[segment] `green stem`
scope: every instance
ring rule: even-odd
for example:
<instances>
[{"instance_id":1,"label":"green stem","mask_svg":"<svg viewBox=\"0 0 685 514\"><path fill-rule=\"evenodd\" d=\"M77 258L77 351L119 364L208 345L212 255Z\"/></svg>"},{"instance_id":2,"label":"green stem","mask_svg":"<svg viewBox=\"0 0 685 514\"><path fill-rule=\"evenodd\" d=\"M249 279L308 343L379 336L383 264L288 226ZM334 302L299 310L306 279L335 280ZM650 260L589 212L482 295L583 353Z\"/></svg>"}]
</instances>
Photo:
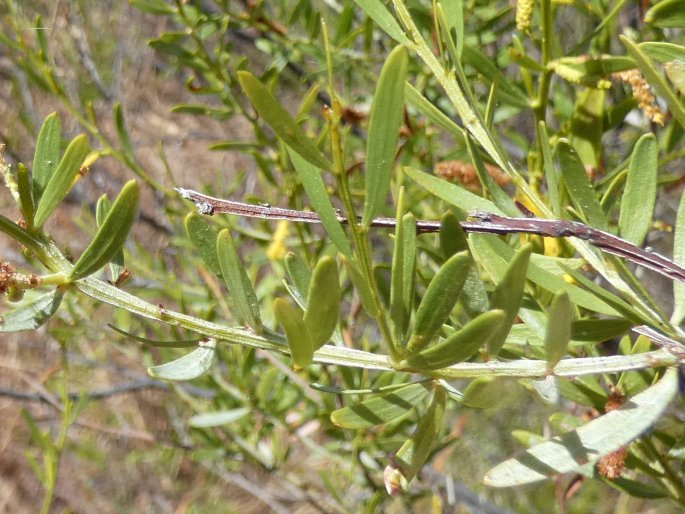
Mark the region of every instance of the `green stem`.
<instances>
[{"instance_id":1,"label":"green stem","mask_svg":"<svg viewBox=\"0 0 685 514\"><path fill-rule=\"evenodd\" d=\"M288 348L283 336L273 333L258 335L248 330L224 326L148 303L122 290L92 277L74 282L74 288L95 299L149 319L184 328L209 337L235 344L287 354ZM556 376L569 377L591 374L606 373L679 365L678 358L664 349L635 355L567 359L560 361L553 371ZM542 360L525 360L506 362L493 360L485 363L462 363L427 374L437 378L462 378L482 376L501 376L523 378L545 378L548 374L548 363ZM396 370L387 356L344 347L325 345L314 353L314 361L322 363L365 369L421 372L421 370Z\"/></svg>"}]
</instances>

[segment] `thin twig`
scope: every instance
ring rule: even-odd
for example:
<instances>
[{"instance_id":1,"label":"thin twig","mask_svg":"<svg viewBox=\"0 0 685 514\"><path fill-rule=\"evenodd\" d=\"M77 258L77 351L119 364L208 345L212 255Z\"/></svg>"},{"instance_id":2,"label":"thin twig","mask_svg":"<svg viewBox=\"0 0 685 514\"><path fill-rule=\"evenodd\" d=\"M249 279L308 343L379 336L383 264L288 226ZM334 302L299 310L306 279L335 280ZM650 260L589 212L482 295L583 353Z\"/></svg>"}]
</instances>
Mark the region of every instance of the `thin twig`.
<instances>
[{"instance_id":1,"label":"thin twig","mask_svg":"<svg viewBox=\"0 0 685 514\"><path fill-rule=\"evenodd\" d=\"M534 218L515 218L482 211L469 212L469 220L460 222L462 228L465 232L494 234L527 233L555 238L576 237L608 253L613 254L672 279L685 283L685 268L657 253L645 250L623 239L603 231L589 227L579 222ZM321 223L317 213L280 208L267 205L255 205L215 198L192 190L175 188L182 197L195 203L200 213L206 215L221 213L232 214L248 217L309 223ZM440 228L440 222L420 220L415 224L419 233L437 232ZM370 226L382 228L394 228L396 223L395 218L375 218ZM346 224L348 219L338 211L337 218L341 223Z\"/></svg>"}]
</instances>

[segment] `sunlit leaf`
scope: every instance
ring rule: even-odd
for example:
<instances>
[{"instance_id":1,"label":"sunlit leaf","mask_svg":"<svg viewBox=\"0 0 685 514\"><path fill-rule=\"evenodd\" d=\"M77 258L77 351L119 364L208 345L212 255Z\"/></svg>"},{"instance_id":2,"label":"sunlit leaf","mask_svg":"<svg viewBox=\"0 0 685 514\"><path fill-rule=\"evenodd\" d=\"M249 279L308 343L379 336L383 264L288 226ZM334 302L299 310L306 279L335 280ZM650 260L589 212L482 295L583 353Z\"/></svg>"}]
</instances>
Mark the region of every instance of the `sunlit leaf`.
<instances>
[{"instance_id":1,"label":"sunlit leaf","mask_svg":"<svg viewBox=\"0 0 685 514\"><path fill-rule=\"evenodd\" d=\"M314 345L303 319L303 312L286 300L278 298L274 300L272 307L276 320L284 329L292 360L295 366L302 368L311 364L313 359Z\"/></svg>"},{"instance_id":2,"label":"sunlit leaf","mask_svg":"<svg viewBox=\"0 0 685 514\"><path fill-rule=\"evenodd\" d=\"M557 144L555 149L559 167L568 192L576 208L584 217L588 224L601 230L608 230L608 223L606 217L599 204L595 190L589 180L584 164L579 158L574 148L564 140L560 140Z\"/></svg>"},{"instance_id":3,"label":"sunlit leaf","mask_svg":"<svg viewBox=\"0 0 685 514\"><path fill-rule=\"evenodd\" d=\"M502 309L507 315L498 328L493 330L491 335L487 342L488 351L493 357L497 354L503 345L520 308L525 286L528 265L532 251L532 245L528 244L520 248L514 255L510 262L506 272L502 278L497 284L491 298L490 309Z\"/></svg>"},{"instance_id":4,"label":"sunlit leaf","mask_svg":"<svg viewBox=\"0 0 685 514\"><path fill-rule=\"evenodd\" d=\"M81 255L70 273L70 277L75 280L82 278L93 273L112 260L122 248L127 238L129 232L137 216L140 193L138 184L134 179L125 184L93 239Z\"/></svg>"},{"instance_id":5,"label":"sunlit leaf","mask_svg":"<svg viewBox=\"0 0 685 514\"><path fill-rule=\"evenodd\" d=\"M685 2L682 0L661 0L653 5L645 14L644 19L646 23L662 28L681 28L685 27Z\"/></svg>"},{"instance_id":6,"label":"sunlit leaf","mask_svg":"<svg viewBox=\"0 0 685 514\"><path fill-rule=\"evenodd\" d=\"M264 120L283 141L306 161L321 169L331 169L332 165L323 155L271 92L268 88L263 85L255 76L246 71L238 71L238 79L243 90L257 111Z\"/></svg>"},{"instance_id":7,"label":"sunlit leaf","mask_svg":"<svg viewBox=\"0 0 685 514\"><path fill-rule=\"evenodd\" d=\"M33 195L35 203L39 203L45 189L59 163L59 153L61 138L61 129L59 117L57 113L53 113L47 116L41 129L38 135L32 170L32 179Z\"/></svg>"},{"instance_id":8,"label":"sunlit leaf","mask_svg":"<svg viewBox=\"0 0 685 514\"><path fill-rule=\"evenodd\" d=\"M56 168L50 177L38 201L34 221L35 228L40 228L67 194L69 191L79 170L83 163L89 150L87 137L83 134L73 139L67 148L64 155Z\"/></svg>"},{"instance_id":9,"label":"sunlit leaf","mask_svg":"<svg viewBox=\"0 0 685 514\"><path fill-rule=\"evenodd\" d=\"M544 341L545 355L550 369L552 369L566 353L571 336L571 329L573 318L573 306L569 299L568 294L562 291L555 295L547 313L548 319Z\"/></svg>"},{"instance_id":10,"label":"sunlit leaf","mask_svg":"<svg viewBox=\"0 0 685 514\"><path fill-rule=\"evenodd\" d=\"M237 252L230 230L225 228L219 234L216 241L216 251L223 278L237 308L240 318L258 333L262 333L262 325L258 301L250 280Z\"/></svg>"},{"instance_id":11,"label":"sunlit leaf","mask_svg":"<svg viewBox=\"0 0 685 514\"><path fill-rule=\"evenodd\" d=\"M440 432L442 427L445 410L446 397L445 392L442 388L437 388L431 405L422 417L416 430L397 452L394 461L407 482L411 481L417 474L427 460L433 448L439 441Z\"/></svg>"},{"instance_id":12,"label":"sunlit leaf","mask_svg":"<svg viewBox=\"0 0 685 514\"><path fill-rule=\"evenodd\" d=\"M407 363L410 367L420 370L433 370L443 368L467 360L477 352L479 348L484 346L492 331L497 329L506 317L504 311L494 310L481 314L444 340L429 347L417 353L408 356Z\"/></svg>"},{"instance_id":13,"label":"sunlit leaf","mask_svg":"<svg viewBox=\"0 0 685 514\"><path fill-rule=\"evenodd\" d=\"M358 404L339 409L331 413L331 419L335 425L350 429L361 429L389 422L402 416L415 407L429 392L430 386L424 383L415 383L366 400Z\"/></svg>"},{"instance_id":14,"label":"sunlit leaf","mask_svg":"<svg viewBox=\"0 0 685 514\"><path fill-rule=\"evenodd\" d=\"M204 217L196 213L189 213L186 217L184 223L185 229L188 236L195 247L198 251L202 260L209 269L218 277L223 278L216 249L217 239L217 233Z\"/></svg>"},{"instance_id":15,"label":"sunlit leaf","mask_svg":"<svg viewBox=\"0 0 685 514\"><path fill-rule=\"evenodd\" d=\"M398 208L398 216L395 235L391 272L390 307L391 318L395 327L395 337L398 342L403 343L408 328L415 295L416 272L415 268L416 256L416 220L412 214L408 213L401 217Z\"/></svg>"},{"instance_id":16,"label":"sunlit leaf","mask_svg":"<svg viewBox=\"0 0 685 514\"><path fill-rule=\"evenodd\" d=\"M355 0L355 3L385 32L399 43L404 43L408 42L407 38L397 22L392 15L386 8L380 0Z\"/></svg>"},{"instance_id":17,"label":"sunlit leaf","mask_svg":"<svg viewBox=\"0 0 685 514\"><path fill-rule=\"evenodd\" d=\"M629 399L624 406L597 418L577 429L533 447L517 457L508 460L491 469L484 478L486 484L493 487L510 487L539 482L560 473L573 472L628 444L638 437L658 419L676 394L678 387L677 370L671 367L660 381L645 391Z\"/></svg>"},{"instance_id":18,"label":"sunlit leaf","mask_svg":"<svg viewBox=\"0 0 685 514\"><path fill-rule=\"evenodd\" d=\"M381 72L371 109L366 152L366 165L365 174L366 196L362 224L367 226L379 212L386 202L389 189L392 171L394 167L400 126L402 122L404 99L404 85L406 78L408 66L408 57L407 50L402 46L397 46L389 56Z\"/></svg>"},{"instance_id":19,"label":"sunlit leaf","mask_svg":"<svg viewBox=\"0 0 685 514\"><path fill-rule=\"evenodd\" d=\"M211 369L215 359L216 340L211 339L208 341L200 344L198 348L182 357L167 363L161 365L148 368L148 374L152 377L164 380L173 381L185 381L192 380L201 376Z\"/></svg>"},{"instance_id":20,"label":"sunlit leaf","mask_svg":"<svg viewBox=\"0 0 685 514\"><path fill-rule=\"evenodd\" d=\"M57 310L62 300L64 292L61 288L58 288L46 294L27 302L12 310L0 315L0 332L13 332L29 330L34 330L46 323L49 319Z\"/></svg>"},{"instance_id":21,"label":"sunlit leaf","mask_svg":"<svg viewBox=\"0 0 685 514\"><path fill-rule=\"evenodd\" d=\"M307 295L307 307L304 314L303 321L311 337L314 352L330 340L338 321L341 299L341 295L337 265L334 258L329 256L324 256L319 261L313 271Z\"/></svg>"},{"instance_id":22,"label":"sunlit leaf","mask_svg":"<svg viewBox=\"0 0 685 514\"><path fill-rule=\"evenodd\" d=\"M206 412L192 416L188 421L189 426L196 428L210 428L228 424L239 420L243 418L251 412L249 408L245 407L240 408L210 412Z\"/></svg>"},{"instance_id":23,"label":"sunlit leaf","mask_svg":"<svg viewBox=\"0 0 685 514\"><path fill-rule=\"evenodd\" d=\"M656 137L650 133L642 136L636 144L633 150L628 171L626 186L621 201L621 208L619 220L620 236L640 247L652 223L654 207L656 202L658 165L658 149Z\"/></svg>"},{"instance_id":24,"label":"sunlit leaf","mask_svg":"<svg viewBox=\"0 0 685 514\"><path fill-rule=\"evenodd\" d=\"M470 256L467 252L459 252L446 261L432 279L417 310L412 335L407 347L410 352L417 352L426 346L439 328L445 323L456 303L472 263Z\"/></svg>"},{"instance_id":25,"label":"sunlit leaf","mask_svg":"<svg viewBox=\"0 0 685 514\"><path fill-rule=\"evenodd\" d=\"M295 169L310 200L314 209L317 213L326 232L341 253L350 259L352 258L352 250L348 239L338 219L336 212L326 191L326 187L321 175L320 170L315 167L291 148L288 148L288 153Z\"/></svg>"}]
</instances>

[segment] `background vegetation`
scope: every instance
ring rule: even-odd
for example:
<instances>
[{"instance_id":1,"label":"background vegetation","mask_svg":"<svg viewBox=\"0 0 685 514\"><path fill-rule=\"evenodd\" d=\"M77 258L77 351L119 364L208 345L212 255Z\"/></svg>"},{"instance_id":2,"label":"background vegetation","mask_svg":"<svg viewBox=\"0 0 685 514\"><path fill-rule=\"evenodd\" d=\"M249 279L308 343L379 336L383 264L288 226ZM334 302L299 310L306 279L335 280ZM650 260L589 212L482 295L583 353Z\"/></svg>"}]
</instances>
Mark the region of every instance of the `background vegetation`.
<instances>
[{"instance_id":1,"label":"background vegetation","mask_svg":"<svg viewBox=\"0 0 685 514\"><path fill-rule=\"evenodd\" d=\"M676 223L681 181L683 105L682 3L667 0L650 5L622 2L378 2L235 2L221 1L41 2L2 2L0 48L3 178L0 282L3 290L0 498L6 511L134 512L374 511L677 512L684 502L681 404L674 367L680 362L685 297L677 275L666 277L597 251L583 240L464 234L456 223L476 208L518 217L527 209L537 216L582 222L684 262L682 222ZM248 203L318 212L325 226L230 216L199 217L175 186ZM548 479L528 484L513 455L535 446ZM415 219L442 220L441 233L413 236ZM551 463L579 440L597 453ZM375 215L396 219L393 231L368 227ZM332 212L360 221L342 229ZM563 434L562 444L552 448L534 445ZM653 331L638 338L635 326Z\"/></svg>"}]
</instances>

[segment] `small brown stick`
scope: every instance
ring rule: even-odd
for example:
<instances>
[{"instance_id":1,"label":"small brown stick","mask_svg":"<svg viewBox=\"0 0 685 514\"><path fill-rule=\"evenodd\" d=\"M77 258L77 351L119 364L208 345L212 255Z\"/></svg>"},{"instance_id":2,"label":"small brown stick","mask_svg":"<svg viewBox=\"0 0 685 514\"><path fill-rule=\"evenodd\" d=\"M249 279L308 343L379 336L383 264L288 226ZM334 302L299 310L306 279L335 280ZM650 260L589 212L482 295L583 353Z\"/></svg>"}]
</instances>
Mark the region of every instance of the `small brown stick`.
<instances>
[{"instance_id":1,"label":"small brown stick","mask_svg":"<svg viewBox=\"0 0 685 514\"><path fill-rule=\"evenodd\" d=\"M623 239L603 231L589 227L579 222L534 218L515 218L482 211L469 212L469 220L460 222L462 229L466 232L495 234L528 233L554 238L577 237L607 252L618 256L670 278L685 283L685 268L657 253L645 250ZM206 215L221 213L257 218L309 223L320 223L320 217L314 212L310 212L279 208L266 205L254 205L228 200L214 198L192 190L175 188L182 197L195 203L200 213ZM441 222L435 221L418 220L416 224L418 233L438 232ZM395 228L396 219L380 217L373 220L370 226L382 228ZM347 218L338 211L337 218L342 223L347 223Z\"/></svg>"}]
</instances>

